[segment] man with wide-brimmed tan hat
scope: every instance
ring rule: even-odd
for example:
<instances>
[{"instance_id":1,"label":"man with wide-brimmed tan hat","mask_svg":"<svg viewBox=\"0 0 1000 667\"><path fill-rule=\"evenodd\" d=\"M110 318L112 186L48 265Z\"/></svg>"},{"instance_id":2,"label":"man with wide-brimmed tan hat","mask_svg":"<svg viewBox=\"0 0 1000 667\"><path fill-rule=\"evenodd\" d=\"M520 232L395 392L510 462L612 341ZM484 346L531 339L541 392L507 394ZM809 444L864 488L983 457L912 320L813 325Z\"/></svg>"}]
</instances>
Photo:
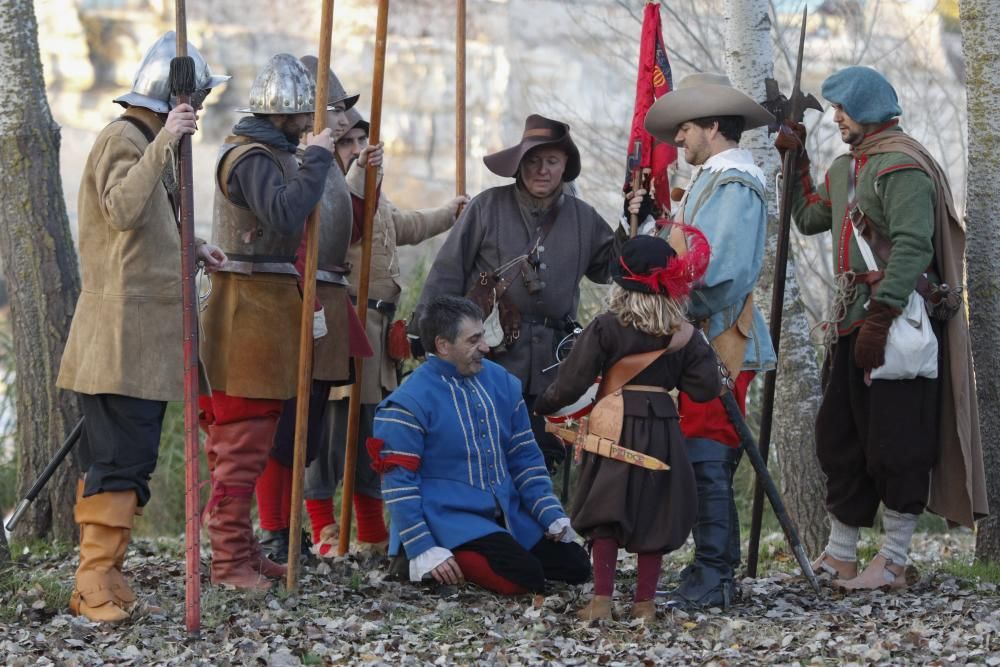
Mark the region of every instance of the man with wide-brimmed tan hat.
<instances>
[{"instance_id":1,"label":"man with wide-brimmed tan hat","mask_svg":"<svg viewBox=\"0 0 1000 667\"><path fill-rule=\"evenodd\" d=\"M72 613L97 622L117 623L127 619L138 601L122 570L135 516L151 498L150 480L157 463L162 424L168 402L183 399L183 326L181 260L181 243L174 203L177 194L176 157L181 136L197 132L197 113L209 92L231 78L213 74L201 54L190 44L187 51L195 63L196 89L190 104L179 104L170 92L169 67L177 52L175 32L165 33L150 47L136 73L131 90L115 99L126 111L101 131L87 158L79 191L79 250L82 288L61 362L57 385L78 394L85 422L76 454L83 476L78 485L74 516L80 527L80 561L69 606ZM217 269L226 258L218 248L198 239L196 254L208 272Z\"/></svg>"},{"instance_id":2,"label":"man with wide-brimmed tan hat","mask_svg":"<svg viewBox=\"0 0 1000 667\"><path fill-rule=\"evenodd\" d=\"M674 217L699 228L709 240L713 254L702 284L692 290L688 316L700 323L735 382L733 393L743 410L747 391L756 372L773 369L776 359L764 319L752 302L751 294L763 264L767 217L764 175L748 151L738 148L742 132L773 122L773 116L751 98L733 87L723 74L698 74L684 78L675 90L663 96L649 109L644 126L654 137L683 148L685 160L697 169ZM683 607L728 606L732 598L734 569L740 564L740 532L732 485L733 474L738 463L740 440L720 401L697 403L681 392L679 410L698 489L698 514L693 532L696 548L694 562L684 570L680 586L671 594L671 603Z\"/></svg>"},{"instance_id":3,"label":"man with wide-brimmed tan hat","mask_svg":"<svg viewBox=\"0 0 1000 667\"><path fill-rule=\"evenodd\" d=\"M201 397L202 424L208 434L205 446L213 489L204 514L212 549L211 582L239 588L269 589L268 577L281 578L286 570L263 555L253 534L250 512L255 483L266 466L284 401L296 395L301 307L295 256L308 213L319 203L333 157L333 140L329 127L316 135L308 134L301 162L295 157L301 135L310 128L315 105L315 82L307 69L293 55L282 54L272 57L251 86L249 106L238 111L251 114L236 124L220 151L215 174L216 185L213 239L230 258L216 277L203 316L203 355L213 393ZM321 319L313 336L324 334Z\"/></svg>"},{"instance_id":4,"label":"man with wide-brimmed tan hat","mask_svg":"<svg viewBox=\"0 0 1000 667\"><path fill-rule=\"evenodd\" d=\"M519 143L484 157L484 164L495 174L515 180L509 185L491 188L476 196L467 206L438 255L428 275L413 322L417 321L422 307L439 295L471 296L487 314L487 335L492 359L519 378L528 406L554 379L554 351L558 343L573 329L579 301L579 281L585 276L598 284L610 281L609 262L616 257L627 233L614 231L589 204L564 192L564 184L577 178L581 170L580 155L567 124L535 114L528 117ZM555 437L544 432L543 419L533 415L531 424L550 470L565 456L565 448Z\"/></svg>"}]
</instances>

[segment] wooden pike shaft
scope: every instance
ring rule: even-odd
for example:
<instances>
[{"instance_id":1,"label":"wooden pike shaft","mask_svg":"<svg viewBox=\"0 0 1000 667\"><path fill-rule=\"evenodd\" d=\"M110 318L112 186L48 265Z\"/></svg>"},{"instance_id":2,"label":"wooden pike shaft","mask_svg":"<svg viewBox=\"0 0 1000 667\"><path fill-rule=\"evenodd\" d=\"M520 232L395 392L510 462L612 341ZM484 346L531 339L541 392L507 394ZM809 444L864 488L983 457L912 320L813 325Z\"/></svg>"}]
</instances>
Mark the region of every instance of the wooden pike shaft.
<instances>
[{"instance_id":1,"label":"wooden pike shaft","mask_svg":"<svg viewBox=\"0 0 1000 667\"><path fill-rule=\"evenodd\" d=\"M199 353L196 274L197 268L193 208L193 177L191 135L183 134L179 144L179 210L181 241L182 302L184 389L185 528L185 627L191 637L200 635L200 529L200 447L198 414L199 386L198 361ZM175 10L176 56L183 59L188 55L185 0L177 0ZM178 96L178 103L190 103L190 91L182 91Z\"/></svg>"},{"instance_id":2,"label":"wooden pike shaft","mask_svg":"<svg viewBox=\"0 0 1000 667\"><path fill-rule=\"evenodd\" d=\"M464 195L466 191L466 49L466 0L457 0L456 39L456 189L456 195Z\"/></svg>"},{"instance_id":3,"label":"wooden pike shaft","mask_svg":"<svg viewBox=\"0 0 1000 667\"><path fill-rule=\"evenodd\" d=\"M341 521L337 555L347 554L350 540L351 512L356 464L364 359L354 358L355 381L351 388L345 452L344 475L342 491ZM366 326L368 297L371 265L373 222L377 207L378 169L370 164L366 167L364 199L364 224L362 240L362 258L357 299L357 311L363 330ZM389 0L379 0L376 27L375 54L369 136L369 143L374 145L380 142L380 132L385 64Z\"/></svg>"},{"instance_id":4,"label":"wooden pike shaft","mask_svg":"<svg viewBox=\"0 0 1000 667\"><path fill-rule=\"evenodd\" d=\"M787 151L783 157L782 170L783 186L780 203L778 235L769 323L769 331L775 353L779 354L786 279L791 217L792 192L791 181L795 177L797 157L794 151ZM763 391L761 418L759 433L759 452L766 468L769 452L773 420L777 368L766 373ZM751 527L748 546L747 573L750 577L757 577L757 568L765 489L759 478L755 481L751 517ZM791 113L793 121L801 121L802 115L800 85L808 7L803 12L798 50L798 56L791 100L792 106Z\"/></svg>"},{"instance_id":5,"label":"wooden pike shaft","mask_svg":"<svg viewBox=\"0 0 1000 667\"><path fill-rule=\"evenodd\" d=\"M642 467L650 470L663 471L669 470L670 466L654 457L649 456L628 448L623 447L611 440L589 433L580 438L578 431L555 424L546 423L546 432L552 433L562 440L572 443L584 451L594 453L600 456Z\"/></svg>"},{"instance_id":6,"label":"wooden pike shaft","mask_svg":"<svg viewBox=\"0 0 1000 667\"><path fill-rule=\"evenodd\" d=\"M286 588L290 592L297 592L301 541L301 512L309 417L309 401L312 383L313 325L316 296L316 275L318 264L319 231L321 208L318 204L310 214L305 227L306 249L305 266L302 278L302 309L300 327L300 352L299 356L291 498L291 511L289 525L289 552L287 562ZM325 128L329 82L328 71L330 70L334 0L323 0L320 28L313 133L319 133ZM336 331L327 335L338 335Z\"/></svg>"}]
</instances>

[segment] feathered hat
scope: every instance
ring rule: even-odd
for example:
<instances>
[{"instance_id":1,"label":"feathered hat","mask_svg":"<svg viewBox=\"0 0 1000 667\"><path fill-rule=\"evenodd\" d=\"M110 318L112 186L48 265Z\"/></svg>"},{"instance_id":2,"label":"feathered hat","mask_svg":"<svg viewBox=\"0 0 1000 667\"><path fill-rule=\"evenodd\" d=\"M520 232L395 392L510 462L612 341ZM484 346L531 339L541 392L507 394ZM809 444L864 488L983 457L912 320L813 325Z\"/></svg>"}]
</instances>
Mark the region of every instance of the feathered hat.
<instances>
[{"instance_id":1,"label":"feathered hat","mask_svg":"<svg viewBox=\"0 0 1000 667\"><path fill-rule=\"evenodd\" d=\"M701 231L694 226L668 222L667 226L674 228L671 236L683 238L686 249L681 255L665 240L658 236L640 236L629 240L623 245L620 257L611 263L612 280L624 289L651 294L663 294L675 299L686 297L694 284L704 276L708 266L711 250L707 239Z\"/></svg>"}]
</instances>

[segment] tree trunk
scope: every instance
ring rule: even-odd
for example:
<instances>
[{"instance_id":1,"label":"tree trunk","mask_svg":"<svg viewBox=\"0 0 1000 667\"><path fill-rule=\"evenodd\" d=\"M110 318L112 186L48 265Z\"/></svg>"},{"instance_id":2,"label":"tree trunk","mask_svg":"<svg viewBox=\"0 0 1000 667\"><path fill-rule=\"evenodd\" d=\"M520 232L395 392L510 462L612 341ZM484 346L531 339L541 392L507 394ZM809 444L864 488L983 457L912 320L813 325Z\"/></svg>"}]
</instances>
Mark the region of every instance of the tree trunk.
<instances>
[{"instance_id":1,"label":"tree trunk","mask_svg":"<svg viewBox=\"0 0 1000 667\"><path fill-rule=\"evenodd\" d=\"M961 24L967 72L968 135L969 141L967 179L967 268L971 339L976 371L979 414L988 493L992 515L977 524L976 560L1000 562L1000 411L1000 390L995 380L1000 372L1000 350L996 347L1000 336L1000 196L995 179L1000 170L1000 71L995 67L1000 58L1000 6L993 0L961 0Z\"/></svg>"},{"instance_id":2,"label":"tree trunk","mask_svg":"<svg viewBox=\"0 0 1000 667\"><path fill-rule=\"evenodd\" d=\"M813 426L821 397L819 371L815 352L809 337L809 328L799 296L794 264L789 253L789 264L785 289L778 370L772 432L772 440L784 501L808 552L817 553L824 545L826 536L825 483L815 452L815 437ZM772 32L767 0L727 0L725 18L725 49L727 74L734 85L758 101L765 100L765 79L773 76ZM770 221L765 266L754 293L755 301L767 317L772 296L778 213L773 195L769 200ZM769 185L780 169L779 158L765 127L744 134L742 145L753 153L755 160L763 169Z\"/></svg>"},{"instance_id":3,"label":"tree trunk","mask_svg":"<svg viewBox=\"0 0 1000 667\"><path fill-rule=\"evenodd\" d=\"M0 248L9 288L16 365L17 445L19 456L19 489L23 492L51 458L79 414L76 397L55 387L55 380L80 286L78 265L66 213L58 166L60 134L48 107L38 46L36 21L31 0L0 0L0 103ZM51 532L56 539L75 541L73 510L77 470L71 456L50 481L19 525L19 534L37 538Z\"/></svg>"},{"instance_id":4,"label":"tree trunk","mask_svg":"<svg viewBox=\"0 0 1000 667\"><path fill-rule=\"evenodd\" d=\"M6 533L2 525L0 525L0 573L2 573L5 567L11 563L11 554L6 537ZM0 516L0 521L2 521L2 516Z\"/></svg>"}]
</instances>

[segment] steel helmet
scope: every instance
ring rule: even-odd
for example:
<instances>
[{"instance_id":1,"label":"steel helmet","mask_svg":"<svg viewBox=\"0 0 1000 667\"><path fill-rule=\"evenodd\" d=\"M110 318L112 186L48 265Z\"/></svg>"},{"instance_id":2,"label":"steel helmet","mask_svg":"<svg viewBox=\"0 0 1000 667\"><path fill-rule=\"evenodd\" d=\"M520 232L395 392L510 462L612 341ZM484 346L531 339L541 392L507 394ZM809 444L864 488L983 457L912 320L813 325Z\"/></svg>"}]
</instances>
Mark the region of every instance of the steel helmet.
<instances>
[{"instance_id":1,"label":"steel helmet","mask_svg":"<svg viewBox=\"0 0 1000 667\"><path fill-rule=\"evenodd\" d=\"M333 106L339 103L344 103L345 110L353 108L359 98L359 94L348 94L339 79L331 68L329 71L328 86L328 105ZM317 75L318 65L318 59L314 56L308 55L300 58L300 60L312 76L314 81L318 81Z\"/></svg>"},{"instance_id":2,"label":"steel helmet","mask_svg":"<svg viewBox=\"0 0 1000 667\"><path fill-rule=\"evenodd\" d=\"M292 55L284 53L273 56L255 78L249 94L249 106L235 110L241 113L263 114L268 115L310 113L315 111L315 81L304 65Z\"/></svg>"},{"instance_id":3,"label":"steel helmet","mask_svg":"<svg viewBox=\"0 0 1000 667\"><path fill-rule=\"evenodd\" d=\"M147 51L135 75L130 92L113 100L125 107L134 106L146 108L157 113L168 113L171 107L171 94L169 78L170 62L176 55L176 32L170 31L159 38ZM213 75L206 61L197 49L188 42L188 55L195 61L196 91L207 91L227 81L232 77L224 75Z\"/></svg>"}]
</instances>

